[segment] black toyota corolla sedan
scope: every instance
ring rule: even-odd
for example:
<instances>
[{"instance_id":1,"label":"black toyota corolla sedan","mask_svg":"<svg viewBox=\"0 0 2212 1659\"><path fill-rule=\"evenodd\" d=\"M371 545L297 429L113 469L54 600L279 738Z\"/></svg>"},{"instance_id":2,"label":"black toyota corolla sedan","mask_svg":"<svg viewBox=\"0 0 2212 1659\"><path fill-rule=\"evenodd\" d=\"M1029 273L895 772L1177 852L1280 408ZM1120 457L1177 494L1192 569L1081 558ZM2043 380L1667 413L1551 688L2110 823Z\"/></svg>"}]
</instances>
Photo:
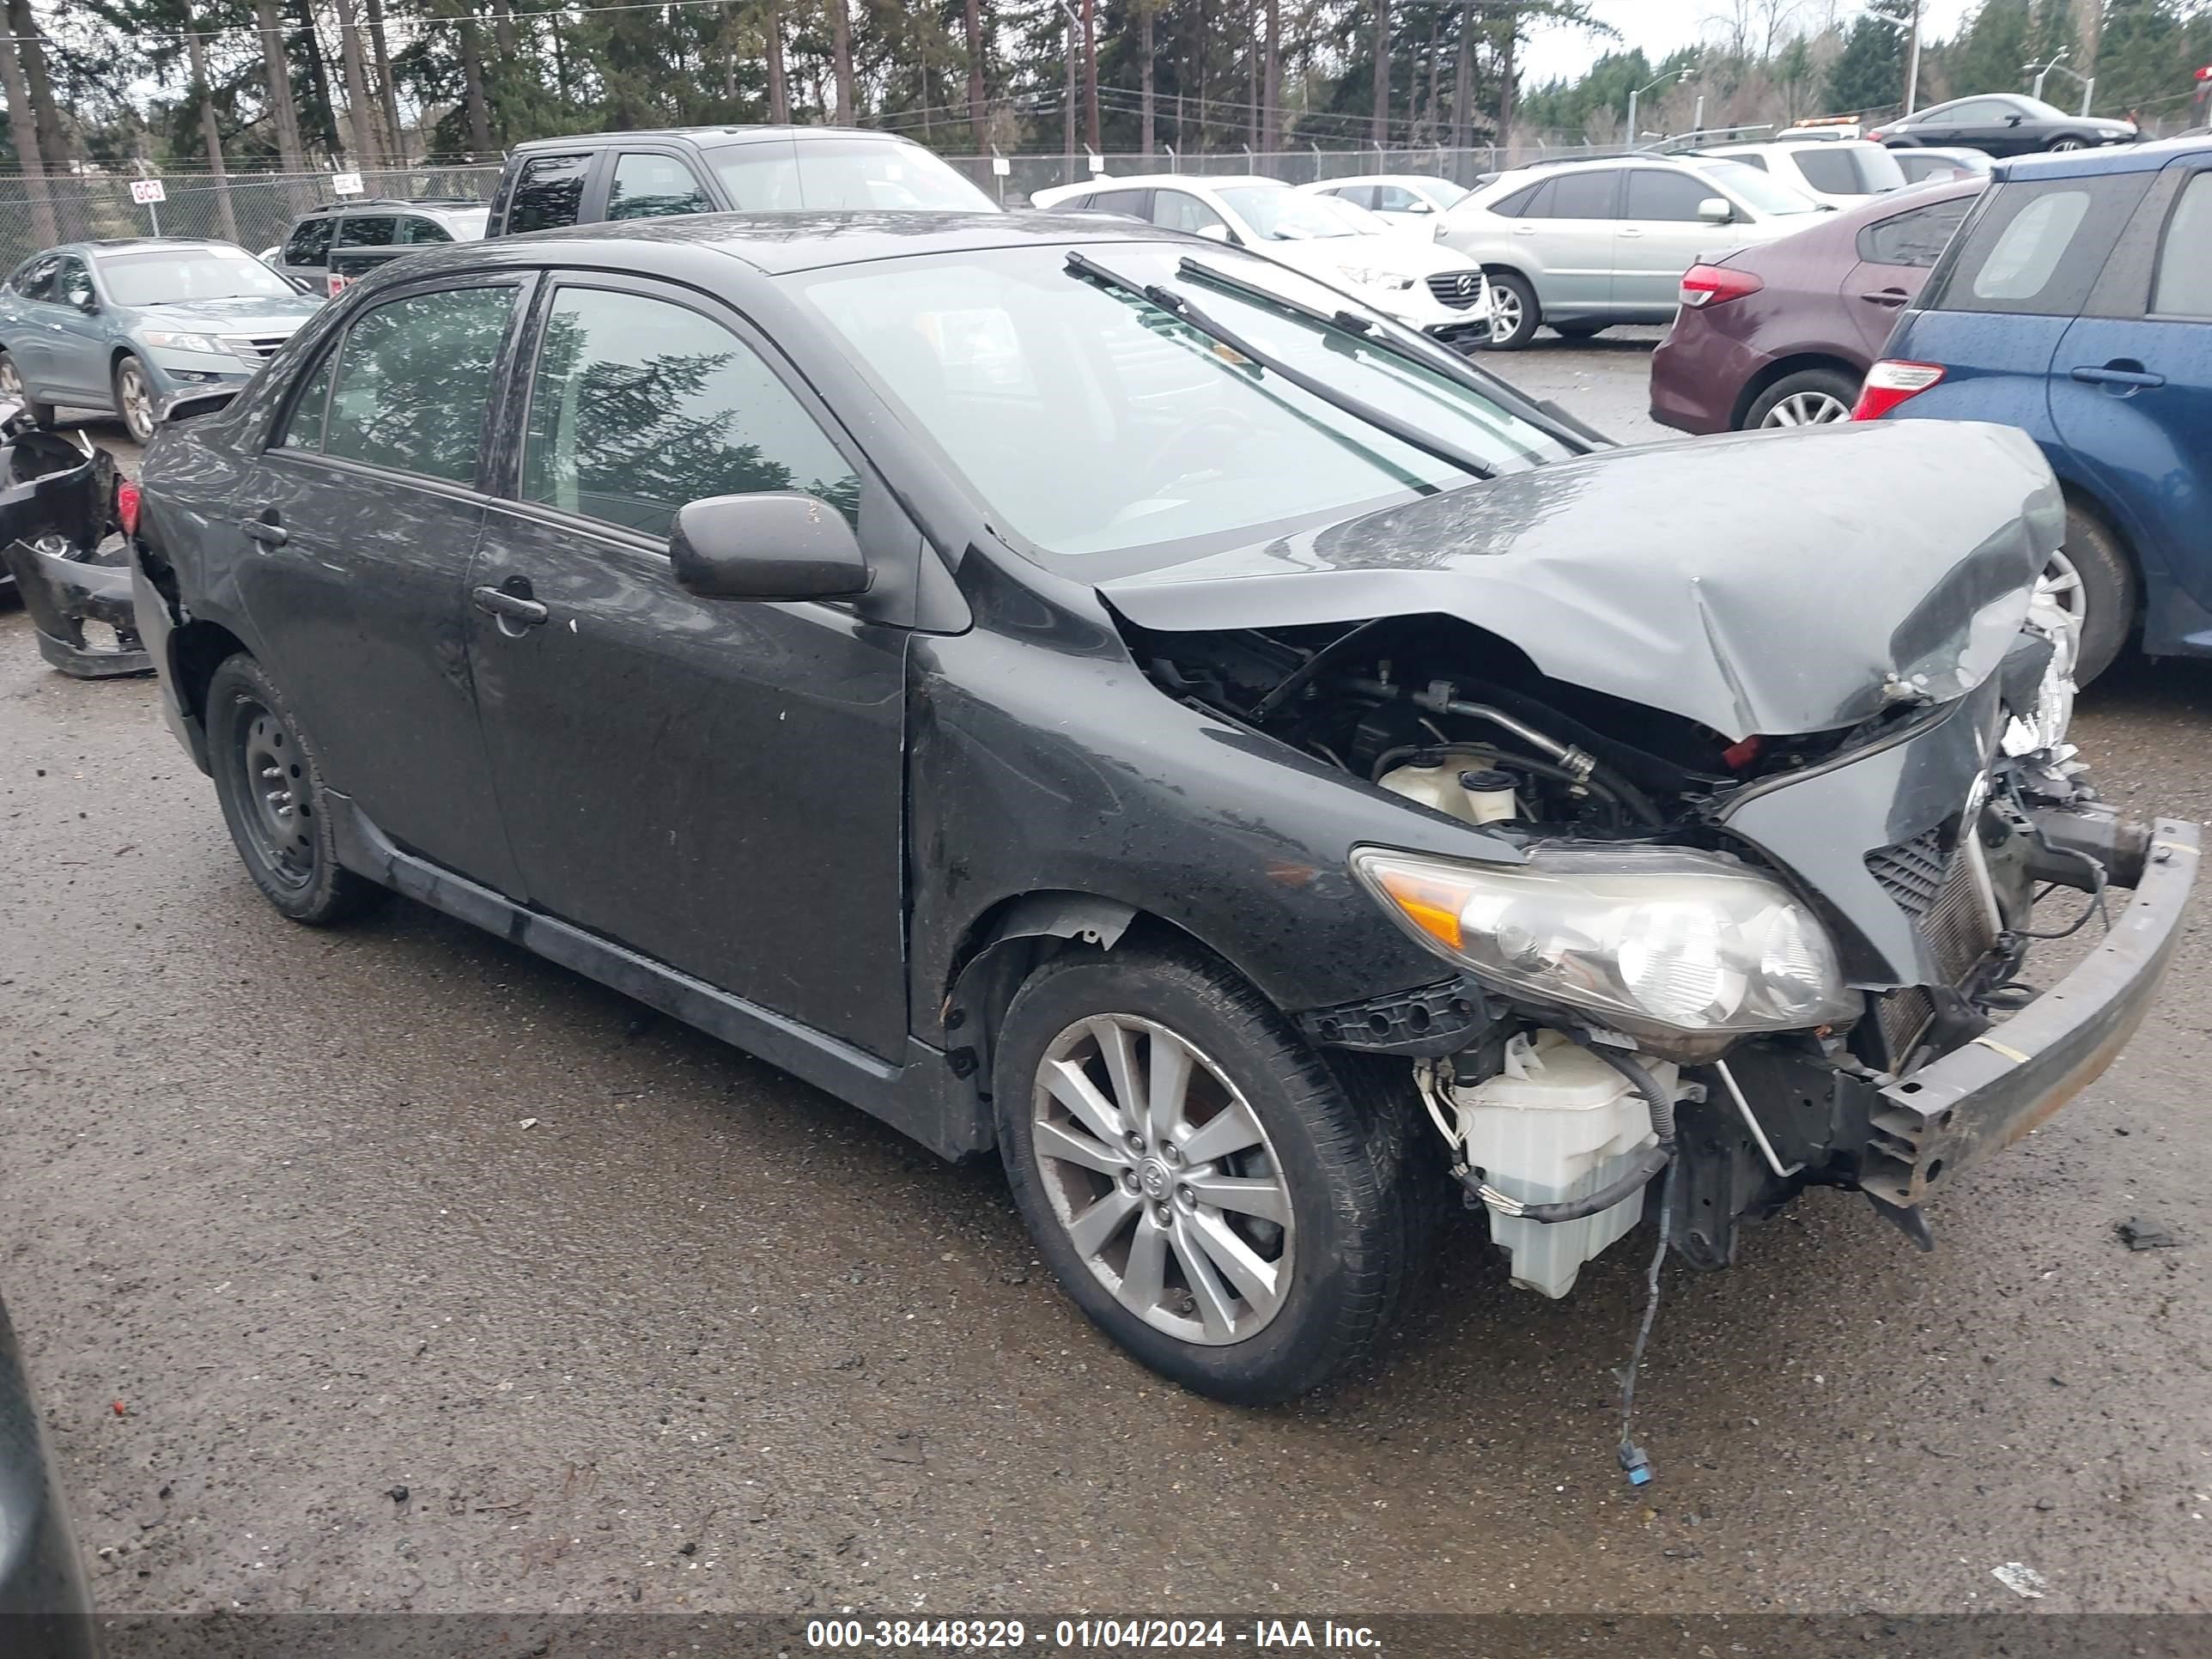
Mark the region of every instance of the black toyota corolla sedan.
<instances>
[{"instance_id":1,"label":"black toyota corolla sedan","mask_svg":"<svg viewBox=\"0 0 2212 1659\"><path fill-rule=\"evenodd\" d=\"M1856 1190L1924 1244L1923 1200L2044 1117L2109 1061L2153 996L2195 871L2194 828L2124 822L2098 805L2064 738L2073 639L2038 579L2062 532L2062 500L2032 443L1998 427L1859 425L1623 450L1346 296L1245 251L1121 221L1030 216L666 220L458 246L397 263L311 322L227 408L177 411L147 454L135 576L141 630L252 879L286 916L330 924L397 889L738 1043L955 1158L997 1150L1042 1253L1085 1312L1148 1365L1224 1399L1277 1400L1320 1382L1374 1343L1455 1188L1531 1288L1552 1296L1649 1213L1693 1262L1730 1261L1739 1227L1816 1183ZM2038 998L2033 945L2095 893L2100 948Z\"/></svg>"}]
</instances>

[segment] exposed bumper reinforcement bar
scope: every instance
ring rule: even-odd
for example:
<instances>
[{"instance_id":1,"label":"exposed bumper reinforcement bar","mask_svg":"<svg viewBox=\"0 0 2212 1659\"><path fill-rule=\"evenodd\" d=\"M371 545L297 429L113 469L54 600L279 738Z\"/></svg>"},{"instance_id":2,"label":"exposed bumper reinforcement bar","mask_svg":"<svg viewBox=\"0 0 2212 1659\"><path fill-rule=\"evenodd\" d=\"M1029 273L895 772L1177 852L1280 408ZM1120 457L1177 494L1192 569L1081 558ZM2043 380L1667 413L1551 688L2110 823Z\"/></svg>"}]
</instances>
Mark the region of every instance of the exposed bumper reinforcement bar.
<instances>
[{"instance_id":1,"label":"exposed bumper reinforcement bar","mask_svg":"<svg viewBox=\"0 0 2212 1659\"><path fill-rule=\"evenodd\" d=\"M2161 818L2151 825L2140 880L2105 940L2068 975L2019 1014L1881 1091L1882 1105L1874 1115L1873 1160L1862 1176L1861 1186L1881 1205L1909 1209L1919 1205L1939 1182L2025 1135L2051 1116L2105 1069L2142 1020L2169 962L2197 872L2200 833L2195 824Z\"/></svg>"}]
</instances>

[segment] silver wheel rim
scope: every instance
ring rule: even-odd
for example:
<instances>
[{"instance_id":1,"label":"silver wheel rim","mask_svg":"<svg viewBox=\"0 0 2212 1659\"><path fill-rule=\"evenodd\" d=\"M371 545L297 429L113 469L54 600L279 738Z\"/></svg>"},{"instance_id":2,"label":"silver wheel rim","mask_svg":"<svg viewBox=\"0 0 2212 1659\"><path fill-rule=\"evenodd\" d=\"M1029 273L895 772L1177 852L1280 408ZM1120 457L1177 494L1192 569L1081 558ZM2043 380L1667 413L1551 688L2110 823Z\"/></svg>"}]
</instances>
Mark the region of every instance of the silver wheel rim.
<instances>
[{"instance_id":1,"label":"silver wheel rim","mask_svg":"<svg viewBox=\"0 0 2212 1659\"><path fill-rule=\"evenodd\" d=\"M1055 1037L1040 1064L1033 1093L1032 1137L1036 1170L1051 1208L1089 1270L1122 1307L1162 1333L1199 1346L1224 1346L1251 1338L1279 1313L1291 1285L1296 1228L1281 1164L1256 1113L1218 1066L1188 1041L1158 1023L1127 1014L1102 1014L1073 1023Z\"/></svg>"},{"instance_id":2,"label":"silver wheel rim","mask_svg":"<svg viewBox=\"0 0 2212 1659\"><path fill-rule=\"evenodd\" d=\"M1494 285L1491 289L1492 307L1490 322L1492 340L1503 342L1509 339L1520 329L1522 315L1522 306L1517 295L1510 289Z\"/></svg>"},{"instance_id":3,"label":"silver wheel rim","mask_svg":"<svg viewBox=\"0 0 2212 1659\"><path fill-rule=\"evenodd\" d=\"M2036 597L2054 605L2063 614L2076 641L2076 649L2087 618L2086 591L2077 568L2063 551L2053 551L2036 584Z\"/></svg>"},{"instance_id":4,"label":"silver wheel rim","mask_svg":"<svg viewBox=\"0 0 2212 1659\"><path fill-rule=\"evenodd\" d=\"M150 434L153 428L153 409L150 391L140 370L126 363L118 374L120 398L125 422L135 438L143 442Z\"/></svg>"},{"instance_id":5,"label":"silver wheel rim","mask_svg":"<svg viewBox=\"0 0 2212 1659\"><path fill-rule=\"evenodd\" d=\"M1808 391L1794 394L1779 401L1768 411L1761 424L1765 427L1793 427L1842 422L1848 418L1850 406L1827 392Z\"/></svg>"},{"instance_id":6,"label":"silver wheel rim","mask_svg":"<svg viewBox=\"0 0 2212 1659\"><path fill-rule=\"evenodd\" d=\"M2074 151L2083 147L2078 140L2066 139L2054 143L2050 148L2053 153Z\"/></svg>"}]
</instances>

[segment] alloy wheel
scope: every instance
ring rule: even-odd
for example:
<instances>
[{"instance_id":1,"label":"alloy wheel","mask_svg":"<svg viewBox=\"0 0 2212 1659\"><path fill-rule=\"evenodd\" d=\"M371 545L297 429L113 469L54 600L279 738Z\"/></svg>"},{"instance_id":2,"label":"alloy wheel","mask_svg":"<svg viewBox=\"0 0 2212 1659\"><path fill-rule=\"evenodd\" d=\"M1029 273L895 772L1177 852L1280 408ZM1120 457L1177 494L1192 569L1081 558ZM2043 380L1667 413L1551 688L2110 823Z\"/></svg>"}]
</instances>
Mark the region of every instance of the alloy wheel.
<instances>
[{"instance_id":1,"label":"alloy wheel","mask_svg":"<svg viewBox=\"0 0 2212 1659\"><path fill-rule=\"evenodd\" d=\"M1794 427L1844 422L1850 417L1850 405L1827 392L1807 390L1782 399L1768 410L1760 425L1768 428Z\"/></svg>"},{"instance_id":2,"label":"alloy wheel","mask_svg":"<svg viewBox=\"0 0 2212 1659\"><path fill-rule=\"evenodd\" d=\"M2065 138L2055 142L2049 146L2050 151L2053 153L2070 152L2084 148L2082 142L2077 139Z\"/></svg>"},{"instance_id":3,"label":"alloy wheel","mask_svg":"<svg viewBox=\"0 0 2212 1659\"><path fill-rule=\"evenodd\" d=\"M1242 1094L1212 1060L1165 1025L1136 1016L1103 1013L1071 1024L1048 1045L1034 1082L1031 1133L1038 1173L1050 1207L1091 1273L1124 1308L1154 1328L1194 1345L1223 1346L1250 1338L1282 1310L1292 1282L1295 1226L1286 1176L1266 1129Z\"/></svg>"},{"instance_id":4,"label":"alloy wheel","mask_svg":"<svg viewBox=\"0 0 2212 1659\"><path fill-rule=\"evenodd\" d=\"M2055 606L2063 615L2076 641L2076 650L2087 615L2087 592L2078 569L2062 550L2053 550L2036 584L2035 599Z\"/></svg>"},{"instance_id":5,"label":"alloy wheel","mask_svg":"<svg viewBox=\"0 0 2212 1659\"><path fill-rule=\"evenodd\" d=\"M240 769L246 811L240 816L256 853L276 878L292 887L305 887L314 877L315 854L313 817L306 757L283 720L261 703L248 703L239 710L237 766Z\"/></svg>"},{"instance_id":6,"label":"alloy wheel","mask_svg":"<svg viewBox=\"0 0 2212 1659\"><path fill-rule=\"evenodd\" d=\"M1511 339L1522 326L1522 309L1518 295L1501 286L1493 286L1491 289L1490 331L1493 342L1504 342Z\"/></svg>"},{"instance_id":7,"label":"alloy wheel","mask_svg":"<svg viewBox=\"0 0 2212 1659\"><path fill-rule=\"evenodd\" d=\"M133 438L142 443L150 441L155 424L154 398L143 370L136 363L125 362L118 373L117 380L118 397L125 422Z\"/></svg>"}]
</instances>

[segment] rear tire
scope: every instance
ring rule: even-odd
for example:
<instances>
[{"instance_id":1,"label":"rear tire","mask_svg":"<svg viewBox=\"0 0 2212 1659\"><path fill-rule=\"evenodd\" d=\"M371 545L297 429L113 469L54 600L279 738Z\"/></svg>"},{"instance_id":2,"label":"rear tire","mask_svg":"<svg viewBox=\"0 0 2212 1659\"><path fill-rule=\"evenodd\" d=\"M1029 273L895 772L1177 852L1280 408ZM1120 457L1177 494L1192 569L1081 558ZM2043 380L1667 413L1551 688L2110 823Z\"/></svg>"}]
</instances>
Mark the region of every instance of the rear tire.
<instances>
[{"instance_id":1,"label":"rear tire","mask_svg":"<svg viewBox=\"0 0 2212 1659\"><path fill-rule=\"evenodd\" d=\"M34 424L50 428L55 421L57 411L55 404L34 401L29 398L20 369L9 352L0 349L0 400L17 402Z\"/></svg>"},{"instance_id":2,"label":"rear tire","mask_svg":"<svg viewBox=\"0 0 2212 1659\"><path fill-rule=\"evenodd\" d=\"M1492 295L1491 333L1485 344L1492 350L1516 350L1525 348L1533 339L1541 322L1541 309L1532 286L1519 274L1508 271L1486 272Z\"/></svg>"},{"instance_id":3,"label":"rear tire","mask_svg":"<svg viewBox=\"0 0 2212 1659\"><path fill-rule=\"evenodd\" d=\"M1839 370L1818 368L1798 371L1782 378L1765 389L1747 410L1743 424L1745 429L1834 423L1847 420L1859 390L1859 383Z\"/></svg>"},{"instance_id":4,"label":"rear tire","mask_svg":"<svg viewBox=\"0 0 2212 1659\"><path fill-rule=\"evenodd\" d=\"M2079 505L2069 503L2061 556L2046 573L2045 580L2062 586L2059 599L2077 622L2078 653L2075 678L2077 686L2087 686L2112 666L2133 631L2137 586L2132 565L2117 538L2095 515ZM2071 603L2062 586L2069 575L2075 585Z\"/></svg>"},{"instance_id":5,"label":"rear tire","mask_svg":"<svg viewBox=\"0 0 2212 1659\"><path fill-rule=\"evenodd\" d=\"M220 664L210 681L204 706L210 763L226 823L248 873L271 904L287 918L311 926L330 925L357 914L383 896L385 890L338 864L331 822L324 807L325 783L317 749L288 702L255 659L241 651Z\"/></svg>"},{"instance_id":6,"label":"rear tire","mask_svg":"<svg viewBox=\"0 0 2212 1659\"><path fill-rule=\"evenodd\" d=\"M1316 1387L1366 1356L1382 1336L1415 1271L1429 1228L1404 1095L1355 1075L1349 1088L1267 1000L1199 951L1122 945L1108 955L1077 954L1050 961L1021 988L997 1036L994 1085L1000 1144L1013 1196L1044 1260L1086 1316L1145 1365L1196 1393L1246 1406L1280 1402Z\"/></svg>"},{"instance_id":7,"label":"rear tire","mask_svg":"<svg viewBox=\"0 0 2212 1659\"><path fill-rule=\"evenodd\" d=\"M1604 332L1610 325L1582 323L1571 324L1554 324L1550 325L1555 333L1566 339L1578 342L1593 338Z\"/></svg>"}]
</instances>

